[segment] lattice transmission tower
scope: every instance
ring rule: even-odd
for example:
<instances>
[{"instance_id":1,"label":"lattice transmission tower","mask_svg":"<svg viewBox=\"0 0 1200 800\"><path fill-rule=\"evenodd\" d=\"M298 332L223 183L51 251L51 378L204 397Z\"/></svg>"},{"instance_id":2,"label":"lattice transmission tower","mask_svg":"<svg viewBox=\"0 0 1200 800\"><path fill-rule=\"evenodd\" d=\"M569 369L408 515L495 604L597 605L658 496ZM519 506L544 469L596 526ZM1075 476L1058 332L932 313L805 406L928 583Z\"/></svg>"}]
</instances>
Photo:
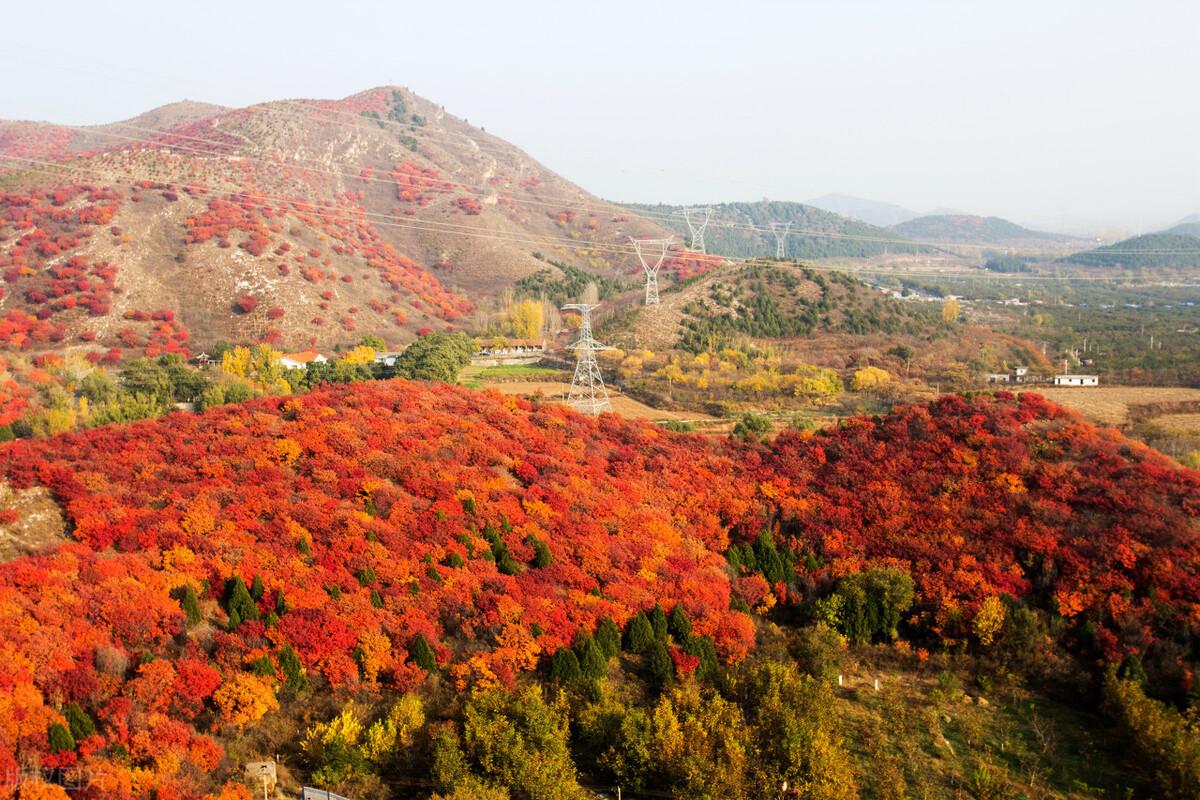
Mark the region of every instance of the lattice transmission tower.
<instances>
[{"instance_id":1,"label":"lattice transmission tower","mask_svg":"<svg viewBox=\"0 0 1200 800\"><path fill-rule=\"evenodd\" d=\"M645 305L650 306L660 304L658 288L658 272L667 255L668 249L673 241L673 237L662 239L637 239L630 237L646 275ZM656 248L661 248L661 252L654 264L650 265L642 247L652 250Z\"/></svg>"},{"instance_id":2,"label":"lattice transmission tower","mask_svg":"<svg viewBox=\"0 0 1200 800\"><path fill-rule=\"evenodd\" d=\"M576 352L577 362L570 389L567 398L567 404L581 412L596 416L603 411L611 411L611 404L596 359L596 351L612 348L596 341L592 335L590 313L599 304L569 304L562 307L564 311L574 310L580 313L581 319L579 339L568 347Z\"/></svg>"},{"instance_id":3,"label":"lattice transmission tower","mask_svg":"<svg viewBox=\"0 0 1200 800\"><path fill-rule=\"evenodd\" d=\"M784 258L786 241L791 224L791 220L785 223L771 222L771 228L776 240L776 258L781 260Z\"/></svg>"},{"instance_id":4,"label":"lattice transmission tower","mask_svg":"<svg viewBox=\"0 0 1200 800\"><path fill-rule=\"evenodd\" d=\"M685 221L690 233L691 250L707 254L704 237L706 227L714 211L710 206L699 209L684 207L684 213Z\"/></svg>"}]
</instances>

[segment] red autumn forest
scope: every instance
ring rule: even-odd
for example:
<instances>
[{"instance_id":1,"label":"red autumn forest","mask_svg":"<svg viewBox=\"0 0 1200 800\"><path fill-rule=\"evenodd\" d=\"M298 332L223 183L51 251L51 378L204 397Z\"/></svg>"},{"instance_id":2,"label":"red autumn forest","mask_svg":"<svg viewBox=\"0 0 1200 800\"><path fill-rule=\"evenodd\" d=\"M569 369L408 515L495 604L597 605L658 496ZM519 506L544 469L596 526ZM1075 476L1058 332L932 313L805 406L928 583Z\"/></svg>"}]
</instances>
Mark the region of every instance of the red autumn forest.
<instances>
[{"instance_id":1,"label":"red autumn forest","mask_svg":"<svg viewBox=\"0 0 1200 800\"><path fill-rule=\"evenodd\" d=\"M985 600L1006 594L1062 618L1078 654L1113 663L1135 654L1185 692L1192 686L1200 619L1200 475L1030 394L946 398L814 434L789 431L770 444L677 434L607 415L595 421L558 407L450 386L392 381L365 383L7 445L0 452L1 475L16 489L47 486L65 513L74 541L0 565L0 765L30 762L101 777L76 796L198 797L221 792L222 736L253 725L276 706L275 688L297 674L345 693L412 690L427 676L410 653L418 637L431 645L438 666L460 687L513 683L606 616L622 627L639 611L679 605L724 662L738 662L754 650L757 615L797 613L843 576L879 565L909 571L917 593L904 633L929 648L970 645L975 617ZM773 574L728 556L765 533L787 554L787 574ZM72 704L96 721L94 733L63 750L47 738Z\"/></svg>"}]
</instances>

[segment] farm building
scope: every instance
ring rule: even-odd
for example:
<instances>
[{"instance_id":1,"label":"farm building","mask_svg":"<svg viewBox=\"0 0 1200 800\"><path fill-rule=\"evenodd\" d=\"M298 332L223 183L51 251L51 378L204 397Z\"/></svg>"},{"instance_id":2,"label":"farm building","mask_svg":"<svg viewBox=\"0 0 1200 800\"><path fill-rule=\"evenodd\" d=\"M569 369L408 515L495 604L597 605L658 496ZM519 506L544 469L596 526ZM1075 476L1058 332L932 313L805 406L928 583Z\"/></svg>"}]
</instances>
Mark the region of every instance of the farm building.
<instances>
[{"instance_id":1,"label":"farm building","mask_svg":"<svg viewBox=\"0 0 1200 800\"><path fill-rule=\"evenodd\" d=\"M1056 386L1099 386L1099 378L1095 375L1071 374L1061 374L1053 377L1053 384Z\"/></svg>"},{"instance_id":2,"label":"farm building","mask_svg":"<svg viewBox=\"0 0 1200 800\"><path fill-rule=\"evenodd\" d=\"M1026 366L1016 366L1006 373L991 373L987 374L986 379L988 383L1025 383L1029 378L1028 373L1030 369Z\"/></svg>"},{"instance_id":3,"label":"farm building","mask_svg":"<svg viewBox=\"0 0 1200 800\"><path fill-rule=\"evenodd\" d=\"M401 356L403 351L381 351L376 353L373 359L374 363L390 367L394 365L397 359Z\"/></svg>"},{"instance_id":4,"label":"farm building","mask_svg":"<svg viewBox=\"0 0 1200 800\"><path fill-rule=\"evenodd\" d=\"M480 341L478 350L472 357L472 364L479 366L488 366L530 364L536 363L542 359L546 352L545 340L499 338Z\"/></svg>"},{"instance_id":5,"label":"farm building","mask_svg":"<svg viewBox=\"0 0 1200 800\"><path fill-rule=\"evenodd\" d=\"M308 350L281 355L280 362L283 367L290 369L307 369L310 363L320 363L328 361L325 356L314 350Z\"/></svg>"}]
</instances>

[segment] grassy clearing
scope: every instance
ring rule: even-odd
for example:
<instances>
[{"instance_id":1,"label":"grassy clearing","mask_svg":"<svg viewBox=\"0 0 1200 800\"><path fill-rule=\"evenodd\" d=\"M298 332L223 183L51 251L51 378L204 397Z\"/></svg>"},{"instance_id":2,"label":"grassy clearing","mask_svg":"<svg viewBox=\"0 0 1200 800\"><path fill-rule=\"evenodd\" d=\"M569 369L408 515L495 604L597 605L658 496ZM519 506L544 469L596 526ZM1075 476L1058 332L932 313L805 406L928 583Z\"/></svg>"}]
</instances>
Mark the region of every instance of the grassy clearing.
<instances>
[{"instance_id":1,"label":"grassy clearing","mask_svg":"<svg viewBox=\"0 0 1200 800\"><path fill-rule=\"evenodd\" d=\"M932 664L906 665L859 650L863 661L845 668L860 675L846 674L846 686L839 691L838 703L848 750L862 779L863 797L935 800L1014 800L1026 798L1033 800L1121 800L1152 796L1140 779L1127 768L1109 722L1099 714L1034 694L1026 689L1009 686L982 690L965 675L940 672ZM873 677L880 677L880 690L874 690Z\"/></svg>"},{"instance_id":2,"label":"grassy clearing","mask_svg":"<svg viewBox=\"0 0 1200 800\"><path fill-rule=\"evenodd\" d=\"M466 383L473 381L478 382L515 377L538 377L550 375L561 371L553 368L533 364L531 365L472 366L465 367L460 374L460 382Z\"/></svg>"},{"instance_id":3,"label":"grassy clearing","mask_svg":"<svg viewBox=\"0 0 1200 800\"><path fill-rule=\"evenodd\" d=\"M459 378L460 383L474 389L482 388L490 383L520 378L531 380L544 380L562 371L534 364L526 365L468 366L461 371Z\"/></svg>"}]
</instances>

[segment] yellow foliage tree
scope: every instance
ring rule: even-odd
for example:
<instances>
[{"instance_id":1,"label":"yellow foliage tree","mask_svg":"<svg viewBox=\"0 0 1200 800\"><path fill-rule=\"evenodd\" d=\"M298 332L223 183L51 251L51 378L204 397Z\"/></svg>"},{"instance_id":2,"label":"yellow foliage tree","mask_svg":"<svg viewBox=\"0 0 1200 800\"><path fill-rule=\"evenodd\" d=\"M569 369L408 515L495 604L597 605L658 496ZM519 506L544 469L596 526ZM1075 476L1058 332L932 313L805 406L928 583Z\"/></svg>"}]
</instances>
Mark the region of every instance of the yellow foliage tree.
<instances>
[{"instance_id":1,"label":"yellow foliage tree","mask_svg":"<svg viewBox=\"0 0 1200 800\"><path fill-rule=\"evenodd\" d=\"M980 643L986 646L991 645L1002 628L1006 618L1006 609L1001 600L995 596L990 596L983 601L973 623L974 632Z\"/></svg>"},{"instance_id":2,"label":"yellow foliage tree","mask_svg":"<svg viewBox=\"0 0 1200 800\"><path fill-rule=\"evenodd\" d=\"M279 705L274 693L266 681L261 678L245 673L237 673L222 684L213 695L213 699L223 718L228 723L243 728L261 719L267 712L278 709Z\"/></svg>"},{"instance_id":3,"label":"yellow foliage tree","mask_svg":"<svg viewBox=\"0 0 1200 800\"><path fill-rule=\"evenodd\" d=\"M960 307L958 302L954 297L950 297L945 300L942 309L942 320L949 323L955 322L960 316Z\"/></svg>"},{"instance_id":4,"label":"yellow foliage tree","mask_svg":"<svg viewBox=\"0 0 1200 800\"><path fill-rule=\"evenodd\" d=\"M239 346L226 351L222 356L221 371L230 376L248 378L251 367L251 354L249 348Z\"/></svg>"},{"instance_id":5,"label":"yellow foliage tree","mask_svg":"<svg viewBox=\"0 0 1200 800\"><path fill-rule=\"evenodd\" d=\"M538 301L530 299L526 299L512 305L507 312L508 326L515 337L530 339L539 337L543 330L545 321L543 305Z\"/></svg>"},{"instance_id":6,"label":"yellow foliage tree","mask_svg":"<svg viewBox=\"0 0 1200 800\"><path fill-rule=\"evenodd\" d=\"M302 447L294 440L286 437L282 437L275 440L273 457L276 462L284 466L291 466L297 461L302 453Z\"/></svg>"},{"instance_id":7,"label":"yellow foliage tree","mask_svg":"<svg viewBox=\"0 0 1200 800\"><path fill-rule=\"evenodd\" d=\"M407 693L394 703L387 716L373 723L367 731L362 747L365 755L370 760L381 765L387 762L398 749L410 746L416 733L425 723L426 718L423 705L418 695Z\"/></svg>"},{"instance_id":8,"label":"yellow foliage tree","mask_svg":"<svg viewBox=\"0 0 1200 800\"><path fill-rule=\"evenodd\" d=\"M873 366L869 366L856 371L852 377L851 386L856 391L867 391L879 389L888 384L892 376L885 370Z\"/></svg>"},{"instance_id":9,"label":"yellow foliage tree","mask_svg":"<svg viewBox=\"0 0 1200 800\"><path fill-rule=\"evenodd\" d=\"M338 715L328 722L316 723L309 728L301 746L305 753L315 759L325 747L336 742L341 742L351 746L357 745L363 731L362 713L358 705L352 702L344 707Z\"/></svg>"},{"instance_id":10,"label":"yellow foliage tree","mask_svg":"<svg viewBox=\"0 0 1200 800\"><path fill-rule=\"evenodd\" d=\"M358 646L362 657L361 662L365 680L369 683L377 682L380 673L393 666L394 661L390 639L386 635L376 630L366 629L360 632Z\"/></svg>"},{"instance_id":11,"label":"yellow foliage tree","mask_svg":"<svg viewBox=\"0 0 1200 800\"><path fill-rule=\"evenodd\" d=\"M359 345L343 354L341 360L349 365L366 365L372 363L375 357L376 353L374 348L364 345Z\"/></svg>"}]
</instances>

